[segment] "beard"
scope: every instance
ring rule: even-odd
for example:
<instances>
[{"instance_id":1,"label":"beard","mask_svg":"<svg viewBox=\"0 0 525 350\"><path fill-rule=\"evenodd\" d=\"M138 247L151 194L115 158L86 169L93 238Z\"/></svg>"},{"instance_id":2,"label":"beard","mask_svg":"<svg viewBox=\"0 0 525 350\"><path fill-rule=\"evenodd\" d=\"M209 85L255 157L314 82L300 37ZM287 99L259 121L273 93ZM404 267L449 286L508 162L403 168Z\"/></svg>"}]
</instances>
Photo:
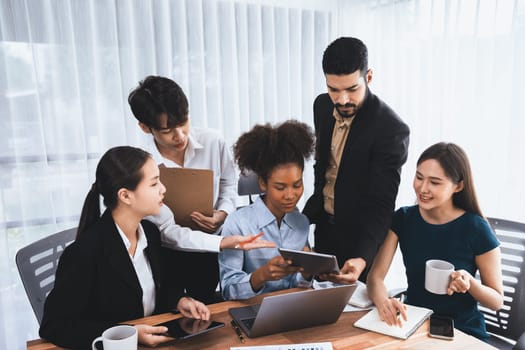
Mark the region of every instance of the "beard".
<instances>
[{"instance_id":1,"label":"beard","mask_svg":"<svg viewBox=\"0 0 525 350\"><path fill-rule=\"evenodd\" d=\"M348 103L344 105L340 104L334 104L335 108L339 114L342 118L349 118L354 117L359 110L361 106L352 103ZM341 110L344 108L346 110Z\"/></svg>"}]
</instances>

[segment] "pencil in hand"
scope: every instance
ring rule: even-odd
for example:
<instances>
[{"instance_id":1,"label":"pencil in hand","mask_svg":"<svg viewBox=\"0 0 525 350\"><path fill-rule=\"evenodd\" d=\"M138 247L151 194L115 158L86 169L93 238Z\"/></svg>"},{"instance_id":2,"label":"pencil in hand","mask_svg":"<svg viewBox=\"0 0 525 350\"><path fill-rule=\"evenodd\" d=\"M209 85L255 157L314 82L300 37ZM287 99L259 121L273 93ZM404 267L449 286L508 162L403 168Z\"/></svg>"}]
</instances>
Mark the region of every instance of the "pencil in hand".
<instances>
[{"instance_id":1,"label":"pencil in hand","mask_svg":"<svg viewBox=\"0 0 525 350\"><path fill-rule=\"evenodd\" d=\"M261 237L263 234L263 232L261 232L256 235L244 241L237 244L236 248L241 248L245 245L254 241Z\"/></svg>"}]
</instances>

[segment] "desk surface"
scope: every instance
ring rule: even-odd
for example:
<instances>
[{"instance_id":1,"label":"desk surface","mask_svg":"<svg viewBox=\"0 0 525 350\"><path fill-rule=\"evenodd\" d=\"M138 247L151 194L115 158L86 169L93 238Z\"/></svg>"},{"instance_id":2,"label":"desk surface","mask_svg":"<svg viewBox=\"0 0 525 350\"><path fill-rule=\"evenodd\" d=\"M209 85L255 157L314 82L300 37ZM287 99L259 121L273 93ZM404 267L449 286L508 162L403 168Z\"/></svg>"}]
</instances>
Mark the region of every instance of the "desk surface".
<instances>
[{"instance_id":1,"label":"desk surface","mask_svg":"<svg viewBox=\"0 0 525 350\"><path fill-rule=\"evenodd\" d=\"M245 338L245 343L241 343L230 323L231 318L228 312L228 308L241 306L260 302L263 296L258 296L246 301L230 301L209 305L213 320L224 322L226 327L189 339L171 342L154 349L228 349L232 346L248 346L282 344L308 343L319 342L331 342L335 350L346 349L414 349L435 350L445 348L449 350L463 349L467 350L474 349L496 349L491 346L456 329L453 341L428 337L428 321L421 326L408 340L402 340L372 332L367 331L353 327L353 323L366 312L355 312L343 313L336 323L266 336L257 338ZM180 317L181 316L167 313L126 322L128 324L156 324ZM53 350L62 349L40 339L27 342L27 350ZM143 346L138 346L140 350L151 349Z\"/></svg>"}]
</instances>

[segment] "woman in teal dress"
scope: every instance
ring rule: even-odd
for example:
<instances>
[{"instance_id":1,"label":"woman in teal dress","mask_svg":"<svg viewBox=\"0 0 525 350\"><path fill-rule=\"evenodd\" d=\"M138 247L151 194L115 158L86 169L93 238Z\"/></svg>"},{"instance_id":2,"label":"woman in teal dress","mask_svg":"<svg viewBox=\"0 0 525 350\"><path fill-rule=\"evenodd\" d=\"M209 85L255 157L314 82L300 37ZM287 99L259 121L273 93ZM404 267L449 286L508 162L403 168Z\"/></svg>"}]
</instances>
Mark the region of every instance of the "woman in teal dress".
<instances>
[{"instance_id":1,"label":"woman in teal dress","mask_svg":"<svg viewBox=\"0 0 525 350\"><path fill-rule=\"evenodd\" d=\"M418 160L416 173L413 184L418 204L414 206L401 208L394 213L391 228L373 264L367 280L368 293L377 307L382 318L388 324L401 324L406 315L404 306L397 299L389 298L384 279L393 259L398 243L402 254L406 271L408 286L406 294L408 304L431 308L436 314L454 318L456 328L481 339L488 339L483 316L477 307L478 303L490 309L497 310L501 308L503 303L503 292L499 243L479 207L476 196L468 159L464 151L453 143L438 143L425 150ZM425 262L430 259L437 259L449 261L455 266L455 271L451 274L447 294L443 295L434 294L425 290ZM481 280L473 278L479 269ZM398 311L402 317L397 317Z\"/></svg>"}]
</instances>

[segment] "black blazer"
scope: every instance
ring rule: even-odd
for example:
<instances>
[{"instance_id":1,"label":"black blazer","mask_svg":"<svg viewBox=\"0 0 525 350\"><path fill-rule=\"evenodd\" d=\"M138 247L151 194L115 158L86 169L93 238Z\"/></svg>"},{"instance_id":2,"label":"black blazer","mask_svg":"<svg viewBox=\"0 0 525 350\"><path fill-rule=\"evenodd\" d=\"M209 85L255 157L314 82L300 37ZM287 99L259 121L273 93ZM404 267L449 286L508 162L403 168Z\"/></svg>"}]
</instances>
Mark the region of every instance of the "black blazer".
<instances>
[{"instance_id":1,"label":"black blazer","mask_svg":"<svg viewBox=\"0 0 525 350\"><path fill-rule=\"evenodd\" d=\"M409 128L397 115L394 111L368 90L362 107L353 120L343 153L335 184L334 213L336 237L330 237L328 244L323 232L315 232L315 249L336 255L340 264L352 257L363 257L366 261L368 270L379 247L388 232L400 180L401 167L407 159L409 139ZM334 106L328 94L320 94L314 102L314 122L316 134L316 161L314 165L315 182L313 195L308 199L303 212L307 215L312 223L318 223L327 219L324 210L323 188L325 184L325 174L329 162L332 134L335 123L333 115Z\"/></svg>"},{"instance_id":2,"label":"black blazer","mask_svg":"<svg viewBox=\"0 0 525 350\"><path fill-rule=\"evenodd\" d=\"M40 331L40 336L59 346L76 349L91 348L91 342L106 329L118 323L143 317L142 290L132 262L119 234L109 210L106 210L98 222L83 233L81 237L65 249L60 259L56 274L54 287L46 299ZM150 264L156 289L156 304L155 313L166 312L175 307L183 293L175 284L165 278L163 262L165 248L161 247L160 234L156 226L150 222L143 219L142 223L148 243L145 252Z\"/></svg>"}]
</instances>

